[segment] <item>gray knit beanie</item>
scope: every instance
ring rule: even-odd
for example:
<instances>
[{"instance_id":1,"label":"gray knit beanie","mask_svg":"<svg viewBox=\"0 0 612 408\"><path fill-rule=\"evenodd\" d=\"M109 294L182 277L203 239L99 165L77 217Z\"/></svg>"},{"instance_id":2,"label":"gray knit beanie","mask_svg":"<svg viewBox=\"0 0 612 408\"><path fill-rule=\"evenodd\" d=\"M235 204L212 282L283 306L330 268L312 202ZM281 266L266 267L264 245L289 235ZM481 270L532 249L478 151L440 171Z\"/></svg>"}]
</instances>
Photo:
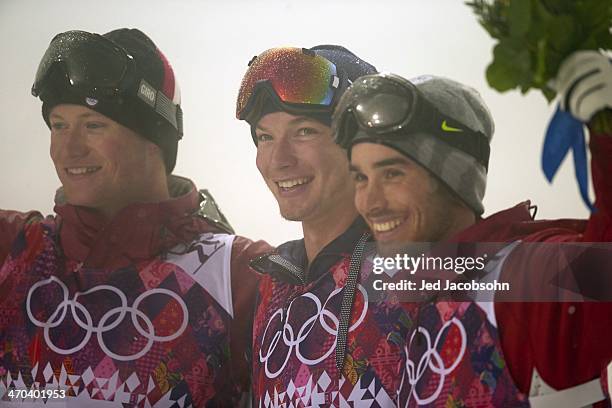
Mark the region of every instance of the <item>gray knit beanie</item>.
<instances>
[{"instance_id":1,"label":"gray knit beanie","mask_svg":"<svg viewBox=\"0 0 612 408\"><path fill-rule=\"evenodd\" d=\"M417 162L443 182L479 216L484 212L483 201L486 186L487 168L475 158L465 152L454 147L435 136L424 132L415 132L399 139L394 138L392 142L385 144L399 151ZM477 91L468 86L447 78L426 75L408 80L415 85L432 105L443 114L472 130L483 134L490 144L494 131L494 123L489 110ZM353 142L372 140L365 130L359 129L353 138Z\"/></svg>"},{"instance_id":2,"label":"gray knit beanie","mask_svg":"<svg viewBox=\"0 0 612 408\"><path fill-rule=\"evenodd\" d=\"M414 142L414 149L411 153L418 162L443 181L479 215L485 211L482 202L486 187L487 169L473 157L435 138L418 135L410 142ZM410 80L440 112L456 120L471 129L483 133L490 143L494 133L494 122L488 108L479 93L474 89L468 86L447 78L431 76L421 76Z\"/></svg>"}]
</instances>

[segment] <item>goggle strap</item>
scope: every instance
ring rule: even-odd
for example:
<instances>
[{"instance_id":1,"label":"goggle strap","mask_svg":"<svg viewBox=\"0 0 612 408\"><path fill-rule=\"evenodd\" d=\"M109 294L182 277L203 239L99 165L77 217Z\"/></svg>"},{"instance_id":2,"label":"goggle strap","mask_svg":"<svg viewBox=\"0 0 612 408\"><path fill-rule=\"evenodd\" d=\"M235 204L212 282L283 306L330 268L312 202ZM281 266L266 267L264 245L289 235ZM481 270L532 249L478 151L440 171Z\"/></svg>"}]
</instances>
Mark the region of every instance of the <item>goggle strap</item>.
<instances>
[{"instance_id":1,"label":"goggle strap","mask_svg":"<svg viewBox=\"0 0 612 408\"><path fill-rule=\"evenodd\" d=\"M490 156L490 146L487 138L482 133L478 132L480 136L478 140L478 151L479 157L476 158L478 162L484 165L485 168L488 172L488 168Z\"/></svg>"},{"instance_id":2,"label":"goggle strap","mask_svg":"<svg viewBox=\"0 0 612 408\"><path fill-rule=\"evenodd\" d=\"M477 139L472 138L468 139L465 133L452 140L447 138L434 137L435 140L438 140L446 145L463 152L473 158L488 170L490 147L487 139L482 133L470 130L466 130ZM354 122L360 129L365 130L372 139L383 141L393 145L398 139L394 136L389 137L390 134L382 135L371 133L357 122ZM391 132L391 135L401 133L401 137L407 137L400 131ZM347 132L346 128L350 119L347 119L347 121L343 126L345 134Z\"/></svg>"},{"instance_id":3,"label":"goggle strap","mask_svg":"<svg viewBox=\"0 0 612 408\"><path fill-rule=\"evenodd\" d=\"M473 158L488 170L490 151L490 147L486 136L480 132L469 130L466 131L475 138L465 138L464 135L462 139L454 143L447 138L439 138L437 139L456 149L460 150Z\"/></svg>"},{"instance_id":4,"label":"goggle strap","mask_svg":"<svg viewBox=\"0 0 612 408\"><path fill-rule=\"evenodd\" d=\"M315 58L316 54L313 50L305 48L303 48L301 49L304 54Z\"/></svg>"},{"instance_id":5,"label":"goggle strap","mask_svg":"<svg viewBox=\"0 0 612 408\"><path fill-rule=\"evenodd\" d=\"M178 129L177 118L177 107L163 92L158 92L157 102L155 107L155 111L163 117L176 129Z\"/></svg>"},{"instance_id":6,"label":"goggle strap","mask_svg":"<svg viewBox=\"0 0 612 408\"><path fill-rule=\"evenodd\" d=\"M155 88L142 78L138 87L137 96L150 106L176 129L182 134L182 129L179 129L179 122L176 118L181 115L179 113L180 107L172 102L166 95Z\"/></svg>"}]
</instances>

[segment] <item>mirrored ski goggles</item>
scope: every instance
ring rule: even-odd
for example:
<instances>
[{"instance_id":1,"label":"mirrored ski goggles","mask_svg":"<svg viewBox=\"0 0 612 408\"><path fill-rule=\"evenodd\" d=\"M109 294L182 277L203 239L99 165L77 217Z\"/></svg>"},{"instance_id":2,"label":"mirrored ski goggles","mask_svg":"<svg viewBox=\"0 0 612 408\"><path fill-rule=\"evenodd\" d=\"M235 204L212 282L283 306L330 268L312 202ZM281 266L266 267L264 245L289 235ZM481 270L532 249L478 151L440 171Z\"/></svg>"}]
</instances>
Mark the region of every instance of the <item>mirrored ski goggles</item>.
<instances>
[{"instance_id":1,"label":"mirrored ski goggles","mask_svg":"<svg viewBox=\"0 0 612 408\"><path fill-rule=\"evenodd\" d=\"M251 60L249 67L242 81L237 100L236 109L236 118L247 121L258 116L264 100L261 96L265 95L288 110L297 112L301 110L331 112L333 102L340 85L340 80L335 66L332 62L308 49L292 48L287 47L270 49Z\"/></svg>"},{"instance_id":2,"label":"mirrored ski goggles","mask_svg":"<svg viewBox=\"0 0 612 408\"><path fill-rule=\"evenodd\" d=\"M117 95L134 82L134 62L132 56L119 46L103 36L82 31L67 31L54 37L40 62L32 89L32 94L37 97L43 92L47 84L50 72L58 66L63 69L71 86L93 96L106 97Z\"/></svg>"},{"instance_id":3,"label":"mirrored ski goggles","mask_svg":"<svg viewBox=\"0 0 612 408\"><path fill-rule=\"evenodd\" d=\"M432 104L425 97L414 84L399 76L387 73L363 76L346 90L339 102L334 113L332 126L337 144L348 150L355 142L360 129L366 132L369 139L392 142L407 138L412 134L422 133L432 136L473 157L486 168L488 168L490 149L487 137L483 133L470 129L458 121L442 113Z\"/></svg>"}]
</instances>

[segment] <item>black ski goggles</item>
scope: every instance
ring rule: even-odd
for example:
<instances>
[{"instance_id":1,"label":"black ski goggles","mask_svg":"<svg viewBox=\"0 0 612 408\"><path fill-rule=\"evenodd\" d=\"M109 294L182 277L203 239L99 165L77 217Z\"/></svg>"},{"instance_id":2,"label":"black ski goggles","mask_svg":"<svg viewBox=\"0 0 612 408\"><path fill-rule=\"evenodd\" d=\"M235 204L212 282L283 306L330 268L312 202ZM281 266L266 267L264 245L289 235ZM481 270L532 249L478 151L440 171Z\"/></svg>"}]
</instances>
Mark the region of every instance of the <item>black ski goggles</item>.
<instances>
[{"instance_id":1,"label":"black ski goggles","mask_svg":"<svg viewBox=\"0 0 612 408\"><path fill-rule=\"evenodd\" d=\"M135 69L133 57L118 45L101 35L76 30L61 33L53 38L39 65L32 89L32 94L37 97L43 93L52 70L59 68L63 69L71 86L89 95L101 97L111 97L119 94L135 82L134 73Z\"/></svg>"},{"instance_id":2,"label":"black ski goggles","mask_svg":"<svg viewBox=\"0 0 612 408\"><path fill-rule=\"evenodd\" d=\"M483 133L470 129L460 122L442 113L409 81L395 74L384 73L364 76L355 81L342 96L334 112L332 126L336 141L341 147L348 149L362 138L356 138L360 129L366 133L368 139L390 143L407 138L414 134L428 134L473 157L486 168L488 168L490 149L487 137Z\"/></svg>"},{"instance_id":3,"label":"black ski goggles","mask_svg":"<svg viewBox=\"0 0 612 408\"><path fill-rule=\"evenodd\" d=\"M138 75L134 59L126 50L110 40L98 34L75 30L58 34L52 40L39 65L32 89L32 95L44 99L46 90L53 90L56 85L52 79L58 70L71 89L80 94L85 95L98 99L107 99L123 95L135 96L147 104L169 123L175 129L182 135L182 113L180 105L176 104Z\"/></svg>"}]
</instances>

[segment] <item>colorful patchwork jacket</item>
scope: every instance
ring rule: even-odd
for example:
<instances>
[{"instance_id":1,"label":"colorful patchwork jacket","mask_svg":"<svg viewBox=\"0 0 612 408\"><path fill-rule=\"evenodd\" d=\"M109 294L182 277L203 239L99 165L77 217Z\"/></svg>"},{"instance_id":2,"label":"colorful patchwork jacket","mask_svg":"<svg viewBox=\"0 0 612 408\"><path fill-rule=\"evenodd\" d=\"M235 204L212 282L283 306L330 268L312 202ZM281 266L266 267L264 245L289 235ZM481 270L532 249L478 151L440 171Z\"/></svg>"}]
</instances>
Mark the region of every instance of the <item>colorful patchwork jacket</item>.
<instances>
[{"instance_id":1,"label":"colorful patchwork jacket","mask_svg":"<svg viewBox=\"0 0 612 408\"><path fill-rule=\"evenodd\" d=\"M132 205L123 209L108 223L91 210L66 204L55 205L56 216L44 219L37 213L0 212L0 406L39 406L102 407L174 407L235 406L250 386L246 358L258 276L248 268L248 260L271 248L266 244L235 236L210 197L200 194L189 180L172 177L173 198L162 203ZM46 390L59 390L47 400Z\"/></svg>"},{"instance_id":2,"label":"colorful patchwork jacket","mask_svg":"<svg viewBox=\"0 0 612 408\"><path fill-rule=\"evenodd\" d=\"M366 281L372 269L362 265L355 283L354 297L344 331L342 308L350 282L351 257L364 239L365 224L359 218L349 229L321 251L311 264L307 265L303 241L293 241L282 245L274 252L254 260L251 266L264 274L260 286L253 336L253 373L254 407L413 407L417 406L438 407L519 407L528 405L526 396L518 391L507 369L496 329L480 306L471 302L402 303L392 296L372 302L362 283Z\"/></svg>"}]
</instances>

